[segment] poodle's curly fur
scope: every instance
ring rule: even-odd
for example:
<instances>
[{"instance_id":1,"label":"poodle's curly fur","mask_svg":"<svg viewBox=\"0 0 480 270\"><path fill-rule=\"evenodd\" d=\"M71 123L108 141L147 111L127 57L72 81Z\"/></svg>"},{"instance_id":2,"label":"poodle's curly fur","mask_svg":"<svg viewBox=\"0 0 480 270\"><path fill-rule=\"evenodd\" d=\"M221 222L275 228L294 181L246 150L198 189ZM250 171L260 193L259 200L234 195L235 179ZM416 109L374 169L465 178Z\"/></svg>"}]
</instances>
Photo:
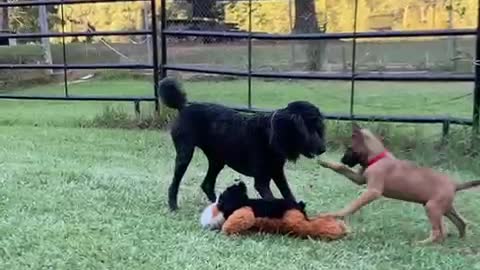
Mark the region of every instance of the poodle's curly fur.
<instances>
[{"instance_id":1,"label":"poodle's curly fur","mask_svg":"<svg viewBox=\"0 0 480 270\"><path fill-rule=\"evenodd\" d=\"M177 209L177 196L181 180L190 162L196 147L200 148L208 159L208 169L205 177L201 185L203 191L211 202L216 201L215 188L216 178L225 165L246 176L254 177L254 186L263 199L274 199L269 185L272 178L284 198L295 200L284 173L284 166L287 160L295 161L302 155L308 158L312 158L325 152L324 131L324 116L317 107L307 101L297 101L289 103L286 107L270 113L246 114L218 104L194 103L187 104L186 95L177 81L167 77L160 83L159 96L164 104L179 111L178 115L172 127L171 134L176 152L175 168L172 182L169 188L169 206L171 210Z\"/></svg>"}]
</instances>

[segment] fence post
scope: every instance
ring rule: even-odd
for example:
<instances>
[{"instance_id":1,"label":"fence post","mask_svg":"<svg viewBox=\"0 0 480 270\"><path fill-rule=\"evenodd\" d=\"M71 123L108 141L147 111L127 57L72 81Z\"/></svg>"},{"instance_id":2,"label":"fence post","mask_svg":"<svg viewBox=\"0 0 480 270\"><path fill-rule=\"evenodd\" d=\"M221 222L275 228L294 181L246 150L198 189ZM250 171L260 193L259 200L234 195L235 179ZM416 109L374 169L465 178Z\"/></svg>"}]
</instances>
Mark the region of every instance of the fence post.
<instances>
[{"instance_id":1,"label":"fence post","mask_svg":"<svg viewBox=\"0 0 480 270\"><path fill-rule=\"evenodd\" d=\"M141 111L140 102L139 100L135 100L134 103L134 108L137 121L139 121L141 118Z\"/></svg>"},{"instance_id":2,"label":"fence post","mask_svg":"<svg viewBox=\"0 0 480 270\"><path fill-rule=\"evenodd\" d=\"M248 5L249 3L249 8L248 19L249 23L248 24L248 79L247 77L248 85L248 108L251 109L252 105L251 89L252 87L251 77L252 69L252 0L249 0Z\"/></svg>"},{"instance_id":3,"label":"fence post","mask_svg":"<svg viewBox=\"0 0 480 270\"><path fill-rule=\"evenodd\" d=\"M60 7L61 9L61 14L62 34L62 48L63 58L64 84L64 89L65 97L69 97L68 80L67 60L66 52L65 35L65 24L66 22L64 14L64 7L63 2Z\"/></svg>"},{"instance_id":4,"label":"fence post","mask_svg":"<svg viewBox=\"0 0 480 270\"><path fill-rule=\"evenodd\" d=\"M161 48L160 57L160 76L163 80L167 75L167 70L165 66L166 66L167 62L167 38L164 32L167 26L166 4L166 0L161 0L160 19L160 50Z\"/></svg>"},{"instance_id":5,"label":"fence post","mask_svg":"<svg viewBox=\"0 0 480 270\"><path fill-rule=\"evenodd\" d=\"M450 128L450 121L448 120L444 120L442 124L442 137L441 144L444 145L447 143L447 138Z\"/></svg>"},{"instance_id":6,"label":"fence post","mask_svg":"<svg viewBox=\"0 0 480 270\"><path fill-rule=\"evenodd\" d=\"M480 108L480 0L477 3L477 23L476 44L475 67L475 84L474 89L473 110L473 132L475 136L479 134Z\"/></svg>"},{"instance_id":7,"label":"fence post","mask_svg":"<svg viewBox=\"0 0 480 270\"><path fill-rule=\"evenodd\" d=\"M151 0L151 17L152 15L151 21L152 25L151 29L152 33L152 52L153 74L154 86L155 106L155 110L158 114L159 110L159 98L158 94L159 76L158 52L158 44L157 33L158 35L157 27L156 4L156 0ZM164 14L165 4L164 6L165 0L162 0L161 5L161 12L162 28L163 26ZM162 56L162 64L163 62L163 54ZM163 37L161 37L161 38L163 42ZM163 45L162 48L163 51Z\"/></svg>"},{"instance_id":8,"label":"fence post","mask_svg":"<svg viewBox=\"0 0 480 270\"><path fill-rule=\"evenodd\" d=\"M352 53L351 82L351 86L350 107L350 114L351 120L353 120L354 114L354 104L355 84L356 62L356 38L357 28L358 6L358 0L355 0L354 13L353 37L352 46Z\"/></svg>"}]
</instances>

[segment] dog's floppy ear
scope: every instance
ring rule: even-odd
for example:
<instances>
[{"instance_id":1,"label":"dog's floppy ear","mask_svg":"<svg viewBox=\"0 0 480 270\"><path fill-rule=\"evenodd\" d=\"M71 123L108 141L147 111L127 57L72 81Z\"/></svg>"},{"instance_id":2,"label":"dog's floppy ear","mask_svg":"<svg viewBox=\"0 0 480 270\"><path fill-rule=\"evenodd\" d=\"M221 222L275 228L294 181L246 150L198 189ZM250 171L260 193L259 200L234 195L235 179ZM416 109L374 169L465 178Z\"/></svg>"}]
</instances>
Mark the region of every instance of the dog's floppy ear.
<instances>
[{"instance_id":1,"label":"dog's floppy ear","mask_svg":"<svg viewBox=\"0 0 480 270\"><path fill-rule=\"evenodd\" d=\"M298 159L305 143L309 138L308 130L303 119L300 115L286 112L287 111L280 110L273 114L272 115L270 120L269 143L277 152L289 160L294 160Z\"/></svg>"}]
</instances>

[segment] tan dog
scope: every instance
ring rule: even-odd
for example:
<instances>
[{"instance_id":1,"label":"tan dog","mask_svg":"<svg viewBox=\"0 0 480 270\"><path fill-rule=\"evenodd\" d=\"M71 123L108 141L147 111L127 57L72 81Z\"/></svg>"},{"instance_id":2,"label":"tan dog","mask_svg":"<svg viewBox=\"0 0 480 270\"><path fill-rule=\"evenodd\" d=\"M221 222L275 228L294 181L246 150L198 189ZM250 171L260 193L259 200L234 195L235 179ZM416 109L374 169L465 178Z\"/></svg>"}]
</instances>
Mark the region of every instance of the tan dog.
<instances>
[{"instance_id":1,"label":"tan dog","mask_svg":"<svg viewBox=\"0 0 480 270\"><path fill-rule=\"evenodd\" d=\"M454 182L446 175L428 168L415 166L411 161L396 159L393 154L386 150L382 142L368 130L360 128L357 124L353 124L352 141L350 157L343 157L342 161L350 159L351 167L355 166L355 159L362 167L359 173L343 164L320 161L320 165L345 176L357 184L367 184L367 190L357 199L340 211L321 215L325 216L344 217L354 213L362 207L382 196L389 198L418 203L424 205L430 222L432 226L431 236L419 243L426 243L442 241L446 235L442 219L445 215L457 228L462 239L465 235L466 223L453 207L453 203L456 192L480 185L480 180L467 182L459 184Z\"/></svg>"}]
</instances>

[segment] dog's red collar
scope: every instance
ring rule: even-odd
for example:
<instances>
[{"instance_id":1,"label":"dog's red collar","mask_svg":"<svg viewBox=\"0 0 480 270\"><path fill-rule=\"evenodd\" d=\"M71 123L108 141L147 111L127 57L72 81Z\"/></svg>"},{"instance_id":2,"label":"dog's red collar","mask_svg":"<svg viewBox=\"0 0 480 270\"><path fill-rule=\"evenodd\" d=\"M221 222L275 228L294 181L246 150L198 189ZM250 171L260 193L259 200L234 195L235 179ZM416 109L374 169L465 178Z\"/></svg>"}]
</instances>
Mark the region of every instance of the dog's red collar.
<instances>
[{"instance_id":1,"label":"dog's red collar","mask_svg":"<svg viewBox=\"0 0 480 270\"><path fill-rule=\"evenodd\" d=\"M388 150L385 150L373 158L368 161L367 167L371 166L372 165L380 160L385 157L386 157L389 152Z\"/></svg>"}]
</instances>

